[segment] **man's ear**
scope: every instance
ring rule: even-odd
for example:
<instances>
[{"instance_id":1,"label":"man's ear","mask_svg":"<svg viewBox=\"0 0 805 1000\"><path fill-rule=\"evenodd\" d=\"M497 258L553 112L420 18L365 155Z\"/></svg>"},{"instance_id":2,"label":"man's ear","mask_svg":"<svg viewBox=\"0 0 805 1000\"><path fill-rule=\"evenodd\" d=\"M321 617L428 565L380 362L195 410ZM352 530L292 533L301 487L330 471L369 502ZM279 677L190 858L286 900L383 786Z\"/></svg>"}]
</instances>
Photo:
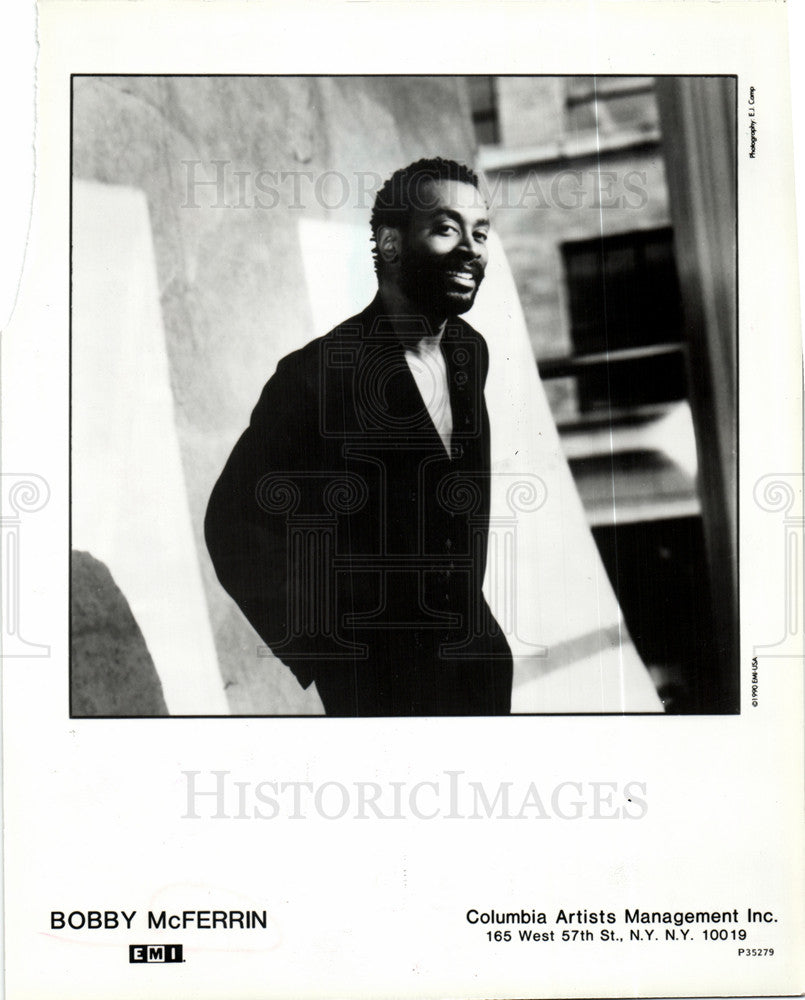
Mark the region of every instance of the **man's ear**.
<instances>
[{"instance_id":1,"label":"man's ear","mask_svg":"<svg viewBox=\"0 0 805 1000\"><path fill-rule=\"evenodd\" d=\"M399 229L395 227L385 225L381 225L377 232L376 243L378 254L382 261L386 264L390 264L394 263L399 259L401 246L401 233Z\"/></svg>"}]
</instances>

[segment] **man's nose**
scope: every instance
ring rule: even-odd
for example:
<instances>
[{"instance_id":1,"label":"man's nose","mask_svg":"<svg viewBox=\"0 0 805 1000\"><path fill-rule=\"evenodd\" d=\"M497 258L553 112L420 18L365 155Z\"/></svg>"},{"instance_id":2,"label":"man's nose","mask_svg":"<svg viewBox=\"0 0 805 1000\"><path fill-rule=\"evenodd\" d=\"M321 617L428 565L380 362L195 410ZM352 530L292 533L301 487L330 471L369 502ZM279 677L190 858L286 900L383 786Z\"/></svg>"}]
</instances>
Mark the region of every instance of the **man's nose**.
<instances>
[{"instance_id":1,"label":"man's nose","mask_svg":"<svg viewBox=\"0 0 805 1000\"><path fill-rule=\"evenodd\" d=\"M470 231L465 231L459 244L459 248L472 258L477 259L481 257L483 249L482 244L475 240Z\"/></svg>"}]
</instances>

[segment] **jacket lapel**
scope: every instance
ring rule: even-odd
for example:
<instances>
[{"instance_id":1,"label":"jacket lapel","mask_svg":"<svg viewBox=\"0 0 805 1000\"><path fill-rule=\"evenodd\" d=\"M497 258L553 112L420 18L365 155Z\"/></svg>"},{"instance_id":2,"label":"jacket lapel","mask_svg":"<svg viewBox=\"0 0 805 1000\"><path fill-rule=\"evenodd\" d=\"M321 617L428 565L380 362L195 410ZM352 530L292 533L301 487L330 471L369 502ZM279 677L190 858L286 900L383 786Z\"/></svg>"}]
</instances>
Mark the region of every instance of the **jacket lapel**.
<instances>
[{"instance_id":1,"label":"jacket lapel","mask_svg":"<svg viewBox=\"0 0 805 1000\"><path fill-rule=\"evenodd\" d=\"M474 346L461 336L461 326L448 324L441 344L446 363L453 424L453 458L455 458L456 446L473 433L475 423L474 410L474 397L476 382L473 374L475 370L472 348Z\"/></svg>"},{"instance_id":2,"label":"jacket lapel","mask_svg":"<svg viewBox=\"0 0 805 1000\"><path fill-rule=\"evenodd\" d=\"M437 447L444 454L444 446L420 392L405 356L405 347L383 310L379 294L361 317L365 340L361 383L363 392L378 425L388 431L389 438L401 438L409 441L419 439L428 450ZM412 337L416 339L416 330L412 330ZM452 410L452 388L450 394Z\"/></svg>"}]
</instances>

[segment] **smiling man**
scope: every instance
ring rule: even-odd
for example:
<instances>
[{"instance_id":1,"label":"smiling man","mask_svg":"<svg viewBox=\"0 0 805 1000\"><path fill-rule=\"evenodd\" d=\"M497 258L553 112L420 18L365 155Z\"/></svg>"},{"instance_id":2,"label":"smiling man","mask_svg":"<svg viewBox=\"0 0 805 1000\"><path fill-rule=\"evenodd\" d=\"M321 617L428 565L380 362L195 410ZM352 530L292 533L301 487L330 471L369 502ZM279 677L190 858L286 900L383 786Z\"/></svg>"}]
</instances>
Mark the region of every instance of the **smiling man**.
<instances>
[{"instance_id":1,"label":"smiling man","mask_svg":"<svg viewBox=\"0 0 805 1000\"><path fill-rule=\"evenodd\" d=\"M377 194L371 221L378 294L367 309L280 361L212 493L204 526L208 547L219 579L264 641L306 687L315 681L327 715L371 716L508 714L511 700L512 662L509 647L483 596L489 516L489 424L483 393L489 355L482 336L460 317L474 301L487 264L488 213L474 173L454 160L423 159L395 172Z\"/></svg>"}]
</instances>

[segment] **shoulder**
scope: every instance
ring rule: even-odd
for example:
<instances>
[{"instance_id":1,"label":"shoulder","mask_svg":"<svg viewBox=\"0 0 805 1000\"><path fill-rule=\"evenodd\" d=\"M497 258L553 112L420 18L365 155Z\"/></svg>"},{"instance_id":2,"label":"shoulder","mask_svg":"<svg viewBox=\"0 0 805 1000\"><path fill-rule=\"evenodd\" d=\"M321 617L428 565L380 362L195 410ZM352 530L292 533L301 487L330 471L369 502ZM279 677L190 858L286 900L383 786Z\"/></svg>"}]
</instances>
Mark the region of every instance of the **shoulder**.
<instances>
[{"instance_id":1,"label":"shoulder","mask_svg":"<svg viewBox=\"0 0 805 1000\"><path fill-rule=\"evenodd\" d=\"M326 352L328 343L333 337L333 330L327 334L313 339L303 346L292 351L281 358L278 363L272 379L289 380L287 379L307 381L311 375L316 375L321 368L322 358Z\"/></svg>"},{"instance_id":2,"label":"shoulder","mask_svg":"<svg viewBox=\"0 0 805 1000\"><path fill-rule=\"evenodd\" d=\"M362 337L366 318L365 311L343 321L324 335L317 337L282 357L278 362L274 373L265 385L257 408L263 410L267 404L275 405L279 400L284 405L299 407L303 400L313 401L323 391L323 378L337 373L343 366L343 358L339 364L340 350L348 346L350 340Z\"/></svg>"},{"instance_id":3,"label":"shoulder","mask_svg":"<svg viewBox=\"0 0 805 1000\"><path fill-rule=\"evenodd\" d=\"M471 342L476 343L481 346L488 351L486 340L482 333L472 326L465 320L461 317L456 317L449 325L456 331L457 338Z\"/></svg>"},{"instance_id":4,"label":"shoulder","mask_svg":"<svg viewBox=\"0 0 805 1000\"><path fill-rule=\"evenodd\" d=\"M325 337L317 337L303 346L291 352L280 359L272 380L300 380L305 381L307 376L314 374L318 366Z\"/></svg>"},{"instance_id":5,"label":"shoulder","mask_svg":"<svg viewBox=\"0 0 805 1000\"><path fill-rule=\"evenodd\" d=\"M450 325L457 344L462 342L470 348L470 355L478 359L479 366L485 375L488 369L489 357L488 345L484 336L461 317L457 317Z\"/></svg>"},{"instance_id":6,"label":"shoulder","mask_svg":"<svg viewBox=\"0 0 805 1000\"><path fill-rule=\"evenodd\" d=\"M301 374L318 373L326 359L330 350L364 333L367 322L367 310L344 320L325 334L311 340L301 347L284 356L277 364L277 374Z\"/></svg>"}]
</instances>

